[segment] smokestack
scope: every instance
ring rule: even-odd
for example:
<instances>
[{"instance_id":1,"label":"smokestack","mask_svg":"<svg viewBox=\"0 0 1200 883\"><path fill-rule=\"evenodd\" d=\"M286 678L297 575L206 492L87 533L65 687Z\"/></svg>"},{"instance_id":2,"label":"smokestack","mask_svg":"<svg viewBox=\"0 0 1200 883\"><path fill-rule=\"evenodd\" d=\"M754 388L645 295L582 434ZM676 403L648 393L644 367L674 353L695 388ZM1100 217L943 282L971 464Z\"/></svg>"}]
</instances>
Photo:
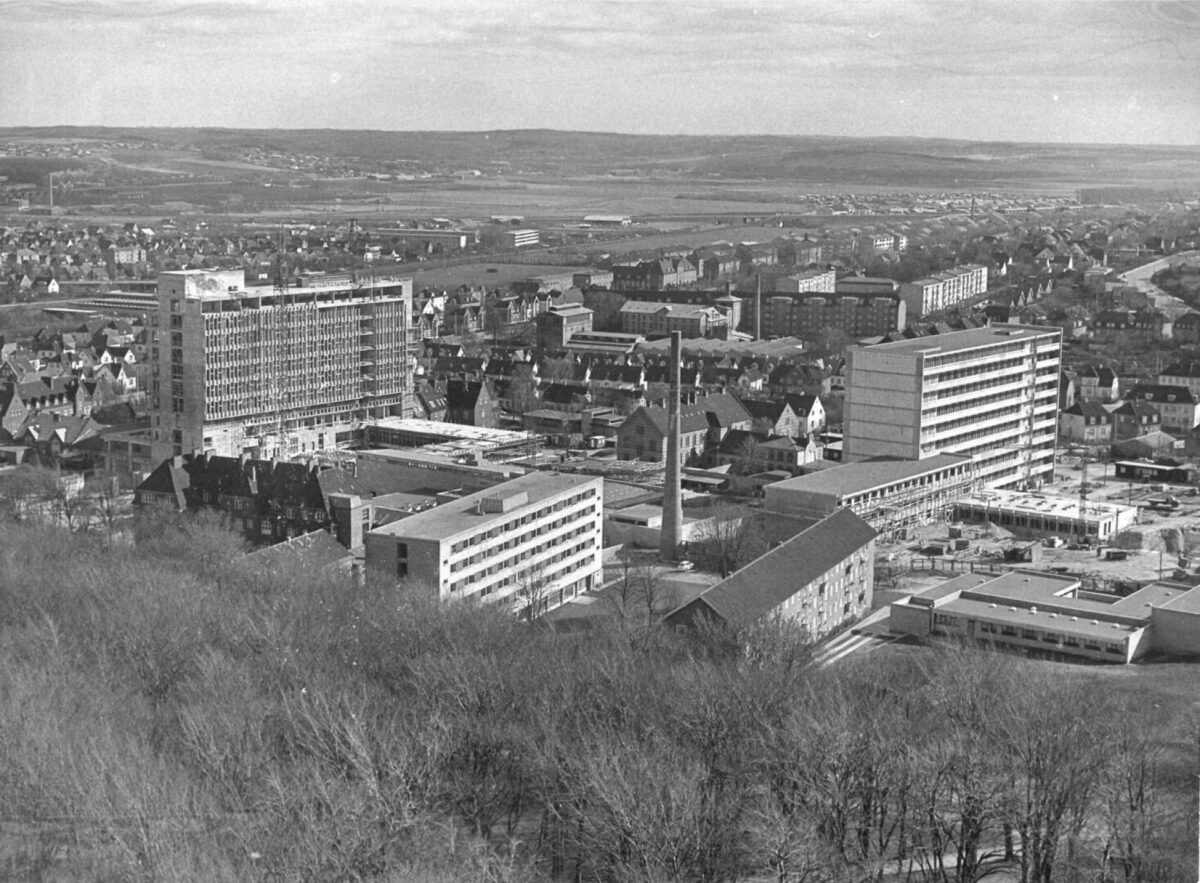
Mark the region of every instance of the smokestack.
<instances>
[{"instance_id":1,"label":"smokestack","mask_svg":"<svg viewBox=\"0 0 1200 883\"><path fill-rule=\"evenodd\" d=\"M755 320L755 332L754 337L756 341L761 339L762 296L761 277L761 272L756 275L756 297Z\"/></svg>"},{"instance_id":2,"label":"smokestack","mask_svg":"<svg viewBox=\"0 0 1200 883\"><path fill-rule=\"evenodd\" d=\"M663 514L660 541L660 556L669 561L677 560L681 539L680 535L682 524L680 410L681 406L681 331L671 331L671 348L669 395L667 404L668 416L667 448L663 504Z\"/></svg>"}]
</instances>

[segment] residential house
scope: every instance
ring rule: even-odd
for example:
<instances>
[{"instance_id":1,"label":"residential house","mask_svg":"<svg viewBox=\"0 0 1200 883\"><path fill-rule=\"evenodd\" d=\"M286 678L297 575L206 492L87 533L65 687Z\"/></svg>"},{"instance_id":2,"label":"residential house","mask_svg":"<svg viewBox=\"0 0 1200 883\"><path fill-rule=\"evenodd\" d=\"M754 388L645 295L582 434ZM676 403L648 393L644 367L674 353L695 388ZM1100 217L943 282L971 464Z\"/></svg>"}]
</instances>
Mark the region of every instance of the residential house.
<instances>
[{"instance_id":1,"label":"residential house","mask_svg":"<svg viewBox=\"0 0 1200 883\"><path fill-rule=\"evenodd\" d=\"M1059 398L1059 405L1060 411L1070 408L1075 404L1077 396L1077 388L1075 378L1065 372L1060 375Z\"/></svg>"},{"instance_id":2,"label":"residential house","mask_svg":"<svg viewBox=\"0 0 1200 883\"><path fill-rule=\"evenodd\" d=\"M496 428L499 424L499 404L490 381L485 380L472 380L450 379L446 383L445 395L446 401L445 421L470 426Z\"/></svg>"},{"instance_id":3,"label":"residential house","mask_svg":"<svg viewBox=\"0 0 1200 883\"><path fill-rule=\"evenodd\" d=\"M709 459L717 466L729 465L743 475L769 470L784 470L790 475L796 475L804 465L824 459L824 446L817 443L814 436L798 437L743 430L730 430L713 451Z\"/></svg>"},{"instance_id":4,"label":"residential house","mask_svg":"<svg viewBox=\"0 0 1200 883\"><path fill-rule=\"evenodd\" d=\"M1193 344L1200 343L1200 312L1191 311L1173 320L1173 337L1179 342L1185 344Z\"/></svg>"},{"instance_id":5,"label":"residential house","mask_svg":"<svg viewBox=\"0 0 1200 883\"><path fill-rule=\"evenodd\" d=\"M797 417L798 425L796 435L812 436L826 428L826 413L823 403L818 395L810 393L802 394L788 393L782 396Z\"/></svg>"},{"instance_id":6,"label":"residential house","mask_svg":"<svg viewBox=\"0 0 1200 883\"><path fill-rule=\"evenodd\" d=\"M1172 322L1166 315L1157 310L1148 308L1135 311L1107 310L1097 313L1092 322L1093 337L1098 341L1111 342L1122 340L1143 344L1172 338Z\"/></svg>"},{"instance_id":7,"label":"residential house","mask_svg":"<svg viewBox=\"0 0 1200 883\"><path fill-rule=\"evenodd\" d=\"M1159 431L1161 426L1161 415L1153 405L1141 399L1131 398L1115 405L1110 411L1113 419L1113 428L1112 433L1114 442L1123 441Z\"/></svg>"},{"instance_id":8,"label":"residential house","mask_svg":"<svg viewBox=\"0 0 1200 883\"><path fill-rule=\"evenodd\" d=\"M1158 377L1158 384L1176 386L1184 386L1188 388L1194 398L1200 401L1200 361L1186 360L1172 363L1162 370Z\"/></svg>"},{"instance_id":9,"label":"residential house","mask_svg":"<svg viewBox=\"0 0 1200 883\"><path fill-rule=\"evenodd\" d=\"M1089 402L1094 401L1103 403L1119 401L1118 379L1115 372L1110 368L1099 366L1092 366L1081 371L1078 376L1078 397L1080 401Z\"/></svg>"},{"instance_id":10,"label":"residential house","mask_svg":"<svg viewBox=\"0 0 1200 883\"><path fill-rule=\"evenodd\" d=\"M1200 402L1187 386L1182 386L1155 384L1139 384L1129 391L1127 398L1148 402L1156 408L1161 416L1161 430L1170 433L1189 433L1195 426L1200 425Z\"/></svg>"},{"instance_id":11,"label":"residential house","mask_svg":"<svg viewBox=\"0 0 1200 883\"><path fill-rule=\"evenodd\" d=\"M717 446L729 431L751 429L752 418L736 397L729 393L716 393L689 399L681 404L679 423L681 439L680 452L681 462L700 457L708 450ZM655 462L666 462L668 419L666 406L659 404L638 407L623 422L617 433L617 457L623 460L639 459Z\"/></svg>"},{"instance_id":12,"label":"residential house","mask_svg":"<svg viewBox=\"0 0 1200 883\"><path fill-rule=\"evenodd\" d=\"M800 420L787 401L781 400L761 400L746 398L740 398L741 403L752 416L752 432L770 437L781 436L795 436L800 434Z\"/></svg>"},{"instance_id":13,"label":"residential house","mask_svg":"<svg viewBox=\"0 0 1200 883\"><path fill-rule=\"evenodd\" d=\"M1067 441L1088 445L1107 444L1112 442L1114 417L1099 401L1080 401L1059 412L1059 435Z\"/></svg>"},{"instance_id":14,"label":"residential house","mask_svg":"<svg viewBox=\"0 0 1200 883\"><path fill-rule=\"evenodd\" d=\"M134 501L136 505L161 506L181 510L211 509L222 512L253 542L263 544L277 542L316 530L328 529L331 522L316 466L297 462L221 456L198 452L165 459L135 490Z\"/></svg>"}]
</instances>

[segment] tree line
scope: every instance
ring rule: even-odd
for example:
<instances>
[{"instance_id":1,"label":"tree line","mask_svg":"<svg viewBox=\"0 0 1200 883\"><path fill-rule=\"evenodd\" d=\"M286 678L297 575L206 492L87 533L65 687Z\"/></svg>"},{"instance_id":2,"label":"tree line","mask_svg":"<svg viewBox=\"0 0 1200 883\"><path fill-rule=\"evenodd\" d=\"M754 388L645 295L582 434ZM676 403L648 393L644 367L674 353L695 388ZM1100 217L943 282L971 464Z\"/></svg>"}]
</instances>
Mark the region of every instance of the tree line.
<instances>
[{"instance_id":1,"label":"tree line","mask_svg":"<svg viewBox=\"0 0 1200 883\"><path fill-rule=\"evenodd\" d=\"M471 605L437 606L417 589L294 565L246 566L242 541L209 518L135 518L129 544L52 525L4 520L0 527L0 792L4 793L0 867L10 879L61 873L106 880L705 881L770 880L787 883L883 880L972 883L1001 868L1024 883L1189 880L1194 830L1195 720L1150 693L1112 689L1108 673L968 652L898 652L824 669L814 666L805 639L784 623L765 623L745 633L676 634L631 614L574 634Z\"/></svg>"}]
</instances>

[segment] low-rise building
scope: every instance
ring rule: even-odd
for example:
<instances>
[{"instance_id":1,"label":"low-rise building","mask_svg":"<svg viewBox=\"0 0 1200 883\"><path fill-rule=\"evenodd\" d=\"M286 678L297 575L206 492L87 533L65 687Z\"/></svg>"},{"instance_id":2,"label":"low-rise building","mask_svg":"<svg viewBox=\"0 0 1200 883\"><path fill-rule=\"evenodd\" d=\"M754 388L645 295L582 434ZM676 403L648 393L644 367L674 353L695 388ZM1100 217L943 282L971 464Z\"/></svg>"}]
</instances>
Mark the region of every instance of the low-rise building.
<instances>
[{"instance_id":1,"label":"low-rise building","mask_svg":"<svg viewBox=\"0 0 1200 883\"><path fill-rule=\"evenodd\" d=\"M850 509L883 535L908 526L942 519L951 509L955 500L971 492L977 483L976 464L971 457L948 453L918 461L878 460L838 466L767 485L765 489L765 512L806 519L823 518L840 509Z\"/></svg>"},{"instance_id":2,"label":"low-rise building","mask_svg":"<svg viewBox=\"0 0 1200 883\"><path fill-rule=\"evenodd\" d=\"M593 311L577 303L559 306L553 306L536 317L538 346L543 349L561 352L574 334L593 331Z\"/></svg>"},{"instance_id":3,"label":"low-rise building","mask_svg":"<svg viewBox=\"0 0 1200 883\"><path fill-rule=\"evenodd\" d=\"M540 240L540 231L536 229L519 229L515 230L507 230L502 233L502 240L505 247L516 249L517 248L529 247L538 245Z\"/></svg>"},{"instance_id":4,"label":"low-rise building","mask_svg":"<svg viewBox=\"0 0 1200 883\"><path fill-rule=\"evenodd\" d=\"M1116 402L1119 398L1119 382L1116 374L1111 368L1100 366L1091 366L1078 373L1078 393L1079 399L1085 402L1093 401L1102 402Z\"/></svg>"},{"instance_id":5,"label":"low-rise building","mask_svg":"<svg viewBox=\"0 0 1200 883\"><path fill-rule=\"evenodd\" d=\"M1124 441L1159 431L1161 426L1161 415L1153 405L1140 399L1129 399L1117 404L1110 412L1113 422L1112 436L1114 442Z\"/></svg>"},{"instance_id":6,"label":"low-rise building","mask_svg":"<svg viewBox=\"0 0 1200 883\"><path fill-rule=\"evenodd\" d=\"M685 463L689 457L699 457L711 446L716 447L730 430L750 430L753 418L738 399L728 392L699 397L681 404L679 419L681 463ZM654 462L665 462L667 449L668 419L667 408L659 403L640 407L627 417L617 432L617 457L622 460L644 460Z\"/></svg>"},{"instance_id":7,"label":"low-rise building","mask_svg":"<svg viewBox=\"0 0 1200 883\"><path fill-rule=\"evenodd\" d=\"M962 496L954 501L954 517L960 520L995 524L1017 534L1034 536L1055 535L1089 537L1104 542L1137 524L1138 512L1137 507L1090 500L1081 505L1080 498L992 489Z\"/></svg>"},{"instance_id":8,"label":"low-rise building","mask_svg":"<svg viewBox=\"0 0 1200 883\"><path fill-rule=\"evenodd\" d=\"M639 334L648 337L666 336L675 331L680 331L684 338L699 338L723 335L729 330L729 318L714 306L706 306L629 300L620 308L619 315L621 331L627 334Z\"/></svg>"},{"instance_id":9,"label":"low-rise building","mask_svg":"<svg viewBox=\"0 0 1200 883\"><path fill-rule=\"evenodd\" d=\"M697 628L706 620L737 630L747 629L776 617L794 622L803 628L810 640L816 641L853 622L871 610L873 596L875 531L850 510L839 510L786 541L668 614L663 621L669 627L684 629Z\"/></svg>"},{"instance_id":10,"label":"low-rise building","mask_svg":"<svg viewBox=\"0 0 1200 883\"><path fill-rule=\"evenodd\" d=\"M1097 401L1080 401L1059 412L1059 434L1067 441L1089 445L1106 444L1111 442L1113 434L1113 418L1108 409Z\"/></svg>"},{"instance_id":11,"label":"low-rise building","mask_svg":"<svg viewBox=\"0 0 1200 883\"><path fill-rule=\"evenodd\" d=\"M598 585L601 575L601 540L603 481L596 477L536 472L369 531L364 537L367 569L396 578L412 590L425 592L442 601L469 599L509 605L513 611L533 618Z\"/></svg>"},{"instance_id":12,"label":"low-rise building","mask_svg":"<svg viewBox=\"0 0 1200 883\"><path fill-rule=\"evenodd\" d=\"M1139 384L1129 391L1128 398L1146 402L1154 406L1161 416L1161 430L1171 433L1188 433L1200 423L1200 403L1188 387L1183 385Z\"/></svg>"},{"instance_id":13,"label":"low-rise building","mask_svg":"<svg viewBox=\"0 0 1200 883\"><path fill-rule=\"evenodd\" d=\"M1126 664L1151 653L1196 655L1200 642L1200 589L1167 582L1153 583L1125 597L1086 594L1078 577L1017 569L1000 575L978 572L965 574L891 604L888 627L895 634L947 639L990 647L1000 647L1059 659Z\"/></svg>"},{"instance_id":14,"label":"low-rise building","mask_svg":"<svg viewBox=\"0 0 1200 883\"><path fill-rule=\"evenodd\" d=\"M1200 400L1200 361L1188 360L1183 360L1172 363L1162 370L1158 377L1158 383L1163 385L1187 387L1195 399Z\"/></svg>"},{"instance_id":15,"label":"low-rise building","mask_svg":"<svg viewBox=\"0 0 1200 883\"><path fill-rule=\"evenodd\" d=\"M185 510L209 509L225 513L233 527L239 528L250 541L257 543L277 542L319 529L327 529L330 524L329 512L319 479L320 470L316 466L297 462L221 456L210 453L194 453L167 458L135 489L134 504Z\"/></svg>"}]
</instances>

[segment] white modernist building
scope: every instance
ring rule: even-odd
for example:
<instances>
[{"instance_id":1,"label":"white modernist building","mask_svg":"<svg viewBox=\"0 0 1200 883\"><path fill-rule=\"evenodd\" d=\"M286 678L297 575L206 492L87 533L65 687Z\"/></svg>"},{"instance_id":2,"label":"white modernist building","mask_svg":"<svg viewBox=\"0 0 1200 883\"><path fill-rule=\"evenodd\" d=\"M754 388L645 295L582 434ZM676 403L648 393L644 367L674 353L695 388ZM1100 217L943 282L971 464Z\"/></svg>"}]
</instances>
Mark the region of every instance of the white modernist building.
<instances>
[{"instance_id":1,"label":"white modernist building","mask_svg":"<svg viewBox=\"0 0 1200 883\"><path fill-rule=\"evenodd\" d=\"M987 291L988 279L988 267L981 265L964 265L901 285L900 291L910 317L917 318L932 312L946 309Z\"/></svg>"},{"instance_id":2,"label":"white modernist building","mask_svg":"<svg viewBox=\"0 0 1200 883\"><path fill-rule=\"evenodd\" d=\"M602 574L602 541L603 479L537 471L372 530L363 536L367 568L391 575L422 591L430 591L441 600L470 599L510 604L516 612L538 614L597 586Z\"/></svg>"},{"instance_id":3,"label":"white modernist building","mask_svg":"<svg viewBox=\"0 0 1200 883\"><path fill-rule=\"evenodd\" d=\"M408 414L411 410L411 365L409 331L412 278L374 277L369 282L346 275L305 277L299 285L246 287L242 271L186 270L159 274L156 312L152 314L152 430L158 453L164 457L202 449L223 456L282 457L344 445L354 424L366 418Z\"/></svg>"},{"instance_id":4,"label":"white modernist building","mask_svg":"<svg viewBox=\"0 0 1200 883\"><path fill-rule=\"evenodd\" d=\"M980 484L994 488L1035 486L1053 477L1061 348L1061 329L1030 326L997 325L849 350L848 356L845 411L844 461L853 462L882 457L918 460L944 453L971 455L976 460Z\"/></svg>"}]
</instances>

